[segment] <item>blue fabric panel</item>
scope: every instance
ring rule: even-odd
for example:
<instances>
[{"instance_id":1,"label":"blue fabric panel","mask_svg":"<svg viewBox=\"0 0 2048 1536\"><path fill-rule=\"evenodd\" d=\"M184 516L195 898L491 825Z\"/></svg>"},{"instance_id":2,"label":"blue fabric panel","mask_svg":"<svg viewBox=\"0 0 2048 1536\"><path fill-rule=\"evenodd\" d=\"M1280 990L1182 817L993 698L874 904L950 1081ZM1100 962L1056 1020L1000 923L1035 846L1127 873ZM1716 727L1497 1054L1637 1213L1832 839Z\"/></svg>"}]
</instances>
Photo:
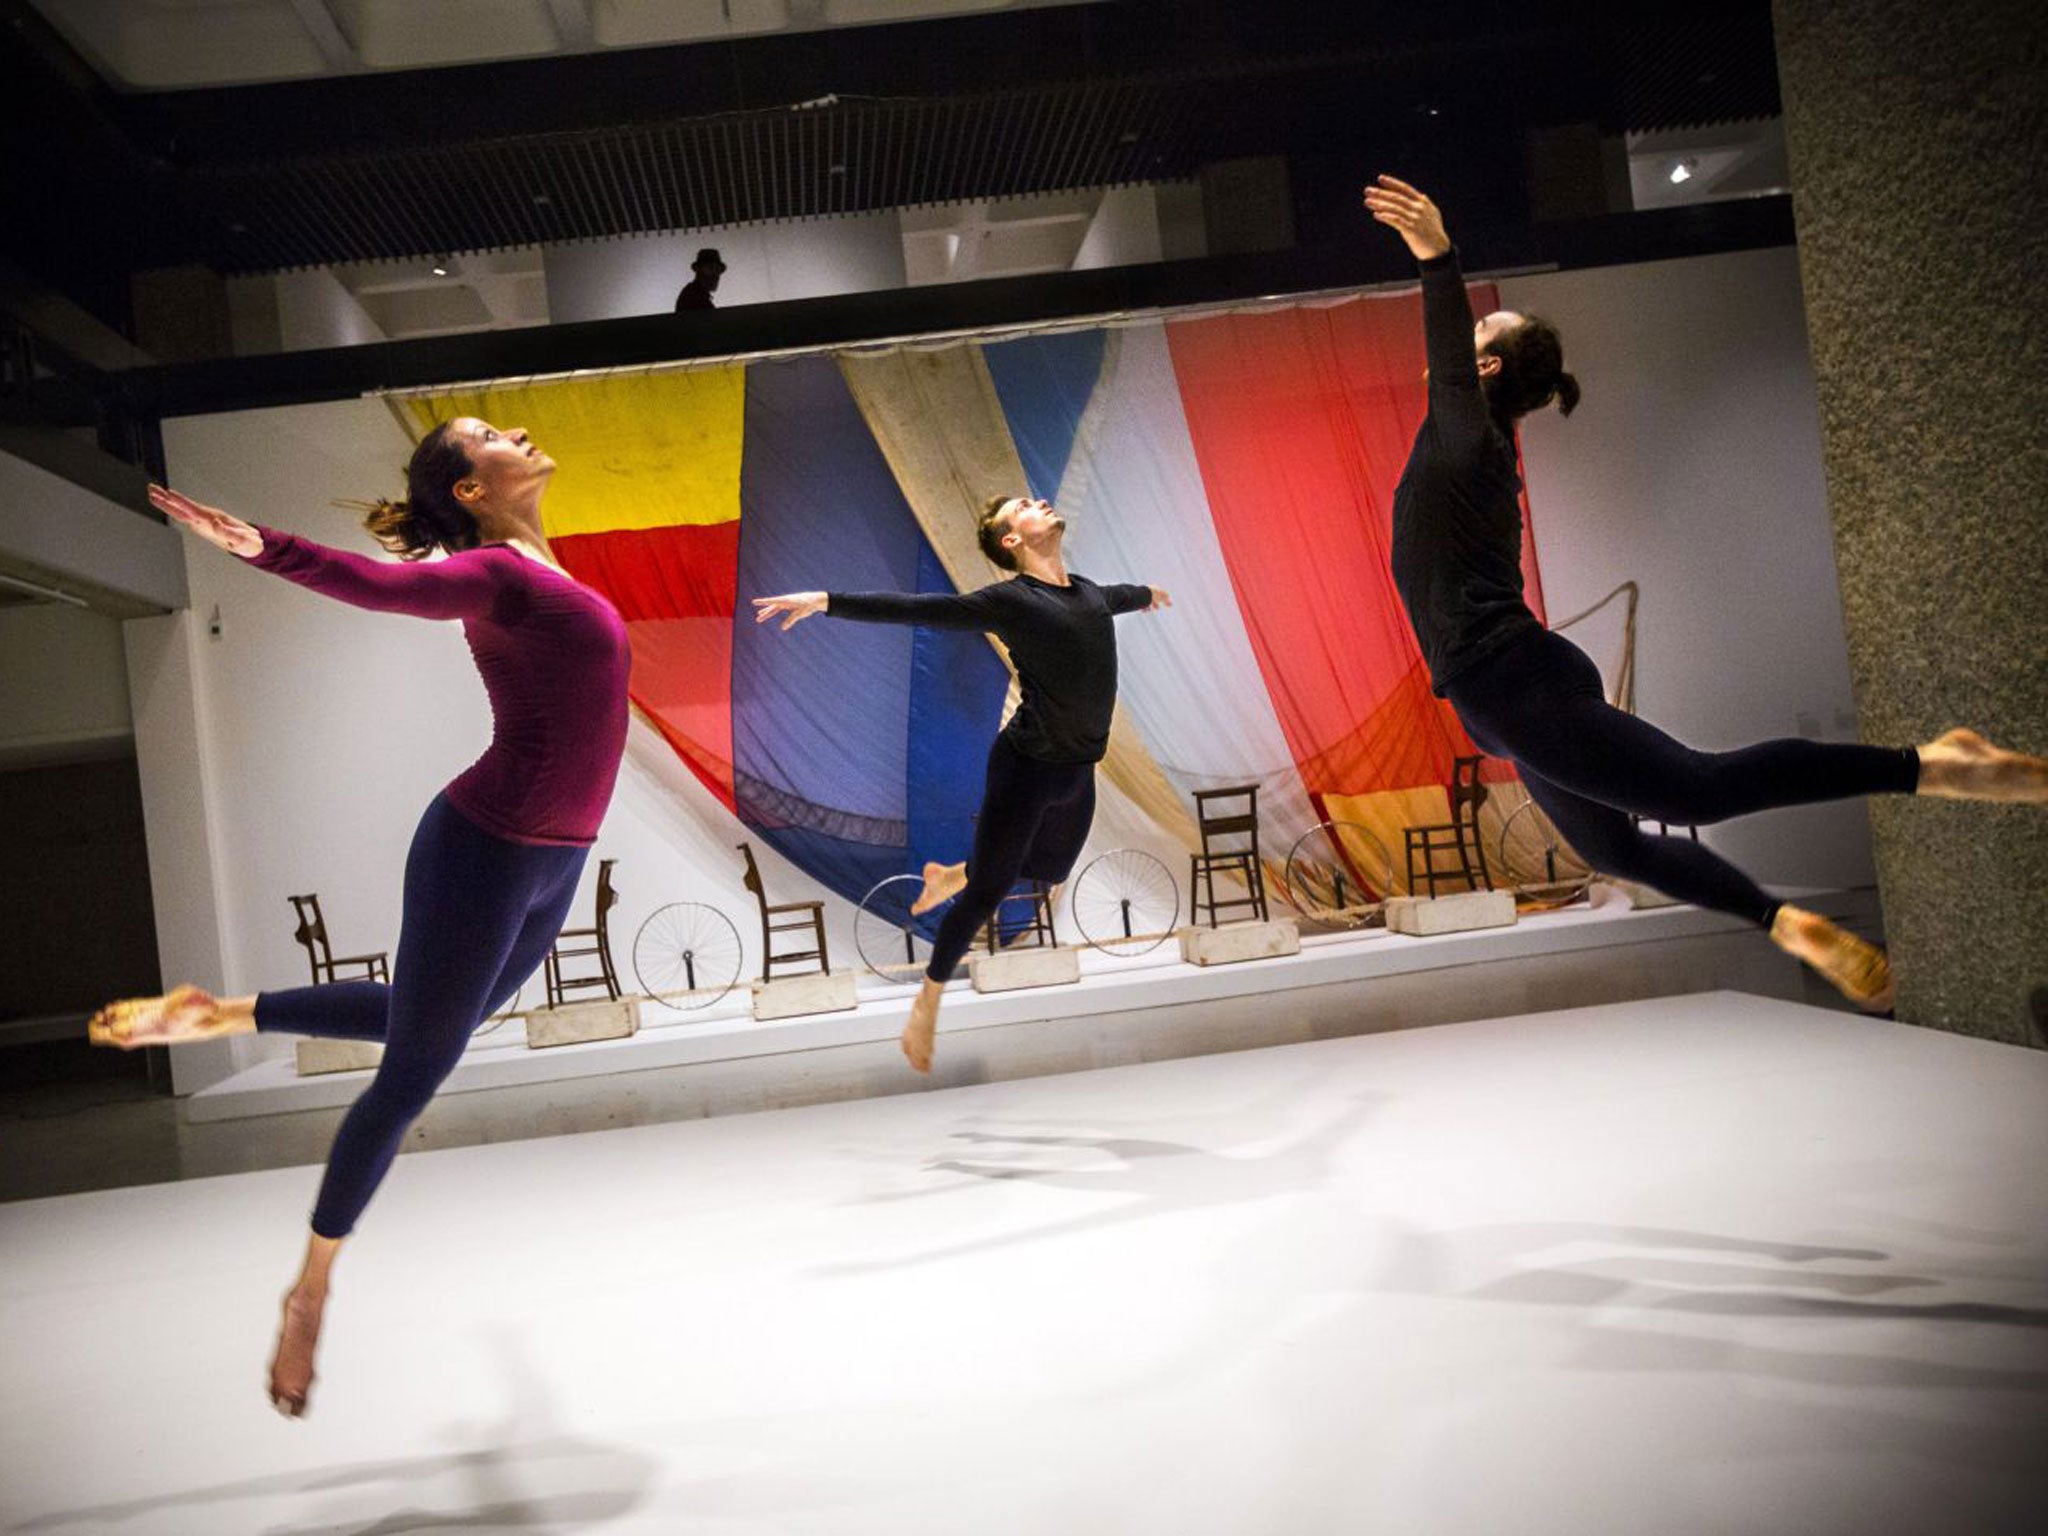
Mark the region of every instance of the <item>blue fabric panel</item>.
<instances>
[{"instance_id":1,"label":"blue fabric panel","mask_svg":"<svg viewBox=\"0 0 2048 1536\"><path fill-rule=\"evenodd\" d=\"M889 875L918 872L925 859L958 860L970 845L986 751L998 723L1008 676L981 636L812 617L788 632L753 623L750 598L795 590L953 591L832 360L818 357L750 365L747 374L731 698L735 801L743 821L786 858L852 902Z\"/></svg>"},{"instance_id":2,"label":"blue fabric panel","mask_svg":"<svg viewBox=\"0 0 2048 1536\"><path fill-rule=\"evenodd\" d=\"M922 535L832 359L813 357L752 365L747 371L731 698L735 799L743 820L781 852L837 893L855 901L876 881L901 870L907 838L907 747L914 634L907 628L811 618L788 632L754 623L749 599L797 589L910 591L918 578Z\"/></svg>"},{"instance_id":3,"label":"blue fabric panel","mask_svg":"<svg viewBox=\"0 0 2048 1536\"><path fill-rule=\"evenodd\" d=\"M983 354L1033 495L1055 501L1072 451L1080 420L1100 376L1107 333L1098 327L1066 334L1028 337L983 346Z\"/></svg>"}]
</instances>

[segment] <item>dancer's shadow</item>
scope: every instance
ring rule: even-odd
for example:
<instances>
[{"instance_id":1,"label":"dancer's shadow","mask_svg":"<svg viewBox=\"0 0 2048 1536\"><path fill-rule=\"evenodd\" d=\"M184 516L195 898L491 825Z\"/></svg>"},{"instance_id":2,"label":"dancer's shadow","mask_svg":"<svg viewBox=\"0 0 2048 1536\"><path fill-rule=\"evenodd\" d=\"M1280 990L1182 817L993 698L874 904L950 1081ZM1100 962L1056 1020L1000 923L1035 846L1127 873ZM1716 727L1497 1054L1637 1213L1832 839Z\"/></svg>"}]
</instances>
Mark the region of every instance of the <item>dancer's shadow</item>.
<instances>
[{"instance_id":1,"label":"dancer's shadow","mask_svg":"<svg viewBox=\"0 0 2048 1536\"><path fill-rule=\"evenodd\" d=\"M1117 1205L1015 1231L927 1249L886 1259L845 1261L819 1266L812 1272L826 1276L869 1274L1027 1243L1059 1239L1088 1230L1187 1211L1250 1203L1279 1195L1311 1193L1328 1183L1336 1152L1381 1101L1371 1096L1348 1099L1317 1125L1274 1150L1247 1154L1223 1153L1187 1143L1115 1134L1053 1134L962 1129L949 1134L952 1141L999 1149L1057 1148L1084 1152L1112 1162L1105 1168L1058 1168L992 1155L933 1159L926 1170L956 1176L956 1181L871 1197L869 1203L926 1198L960 1190L962 1183L1018 1181L1075 1192L1127 1196Z\"/></svg>"},{"instance_id":2,"label":"dancer's shadow","mask_svg":"<svg viewBox=\"0 0 2048 1536\"><path fill-rule=\"evenodd\" d=\"M42 1515L6 1528L13 1533L105 1530L135 1517L179 1509L201 1510L258 1500L294 1499L317 1505L323 1495L340 1495L356 1510L373 1501L396 1506L378 1514L331 1514L268 1527L268 1536L399 1536L403 1533L496 1530L565 1533L592 1530L629 1513L643 1502L658 1467L655 1459L642 1452L556 1433L546 1390L509 1333L499 1332L494 1341L511 1386L509 1408L505 1421L484 1434L478 1448L425 1456L353 1463L319 1472L284 1473ZM424 1507L430 1485L446 1477L460 1493L435 1507ZM215 1512L219 1530L248 1528L224 1506Z\"/></svg>"},{"instance_id":3,"label":"dancer's shadow","mask_svg":"<svg viewBox=\"0 0 2048 1536\"><path fill-rule=\"evenodd\" d=\"M1648 1320L1676 1316L1916 1322L1932 1325L1986 1325L2032 1331L2048 1328L2048 1308L1967 1300L1892 1298L1893 1292L1943 1287L1945 1264L1920 1256L1913 1273L1839 1266L1893 1261L1891 1253L1871 1248L1812 1245L1675 1229L1599 1223L1553 1222L1499 1224L1432 1232L1389 1228L1392 1255L1373 1286L1378 1290L1491 1303L1569 1308L1586 1314L1585 1367L1614 1370L1737 1370L1824 1385L2039 1391L2048 1387L2048 1373L2014 1357L1993 1368L1913 1358L1876 1350L1798 1350L1760 1341L1705 1338L1626 1322L1631 1313ZM1611 1250L1570 1263L1529 1263L1548 1249L1588 1244Z\"/></svg>"}]
</instances>

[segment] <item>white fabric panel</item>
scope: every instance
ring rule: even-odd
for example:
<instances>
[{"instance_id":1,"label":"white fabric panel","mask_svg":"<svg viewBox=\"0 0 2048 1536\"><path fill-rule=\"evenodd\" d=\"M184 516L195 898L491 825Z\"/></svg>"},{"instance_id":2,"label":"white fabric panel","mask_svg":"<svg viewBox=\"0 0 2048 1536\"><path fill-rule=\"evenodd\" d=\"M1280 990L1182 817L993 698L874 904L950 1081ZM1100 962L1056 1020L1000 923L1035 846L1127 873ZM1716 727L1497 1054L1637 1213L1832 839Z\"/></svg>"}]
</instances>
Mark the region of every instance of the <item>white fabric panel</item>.
<instances>
[{"instance_id":1,"label":"white fabric panel","mask_svg":"<svg viewBox=\"0 0 2048 1536\"><path fill-rule=\"evenodd\" d=\"M1074 568L1100 582L1129 581L1164 586L1174 598L1171 611L1119 622L1120 696L1147 747L1180 793L1250 782L1259 783L1262 851L1275 864L1316 820L1255 657L1210 515L1182 406L1163 325L1154 323L1111 332L1112 356L1085 415L1056 500L1071 521L1066 540Z\"/></svg>"}]
</instances>

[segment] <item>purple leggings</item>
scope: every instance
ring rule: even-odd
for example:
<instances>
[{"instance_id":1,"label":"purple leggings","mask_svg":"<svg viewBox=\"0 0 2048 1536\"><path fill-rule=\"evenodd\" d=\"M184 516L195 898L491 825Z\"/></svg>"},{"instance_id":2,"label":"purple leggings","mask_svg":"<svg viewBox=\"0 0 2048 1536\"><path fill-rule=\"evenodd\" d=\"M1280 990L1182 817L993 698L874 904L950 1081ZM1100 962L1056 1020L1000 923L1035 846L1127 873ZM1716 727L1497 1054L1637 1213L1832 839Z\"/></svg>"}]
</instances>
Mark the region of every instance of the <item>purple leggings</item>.
<instances>
[{"instance_id":1,"label":"purple leggings","mask_svg":"<svg viewBox=\"0 0 2048 1536\"><path fill-rule=\"evenodd\" d=\"M523 845L488 834L437 795L418 825L406 862L401 932L392 983L357 981L265 992L257 998L256 1021L259 1031L379 1041L386 1050L372 1082L349 1110L336 1136L311 1220L314 1232L329 1239L347 1236L385 1174L406 1131L456 1065L477 1025L504 1004L542 963L568 913L588 851L584 847Z\"/></svg>"},{"instance_id":2,"label":"purple leggings","mask_svg":"<svg viewBox=\"0 0 2048 1536\"><path fill-rule=\"evenodd\" d=\"M1708 753L1686 747L1655 727L1606 703L1598 668L1570 642L1548 631L1536 631L1510 642L1449 683L1446 693L1474 742L1486 752L1515 762L1527 791L1582 859L1598 871L1645 884L1682 901L1733 914L1768 928L1779 904L1742 871L1691 838L1647 834L1631 822L1630 813L1673 825L1701 825L1767 809L1877 793L1913 793L1920 765L1915 750L1778 738L1730 752Z\"/></svg>"}]
</instances>

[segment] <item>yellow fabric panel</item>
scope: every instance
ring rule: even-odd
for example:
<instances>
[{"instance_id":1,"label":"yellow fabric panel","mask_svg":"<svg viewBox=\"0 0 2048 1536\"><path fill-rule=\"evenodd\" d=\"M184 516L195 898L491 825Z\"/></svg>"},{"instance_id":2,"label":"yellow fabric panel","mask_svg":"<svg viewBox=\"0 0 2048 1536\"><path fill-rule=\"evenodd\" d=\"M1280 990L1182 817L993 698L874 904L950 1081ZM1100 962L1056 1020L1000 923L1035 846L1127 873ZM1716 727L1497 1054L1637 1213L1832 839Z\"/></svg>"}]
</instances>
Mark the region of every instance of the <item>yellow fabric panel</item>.
<instances>
[{"instance_id":1,"label":"yellow fabric panel","mask_svg":"<svg viewBox=\"0 0 2048 1536\"><path fill-rule=\"evenodd\" d=\"M1327 794L1321 797L1328 819L1364 826L1386 850L1386 860L1392 866L1389 894L1407 894L1404 832L1407 827L1448 823L1450 818L1447 792L1441 784L1355 795ZM1377 883L1379 852L1368 845L1354 853L1361 874Z\"/></svg>"},{"instance_id":2,"label":"yellow fabric panel","mask_svg":"<svg viewBox=\"0 0 2048 1536\"><path fill-rule=\"evenodd\" d=\"M839 355L839 365L857 404L934 552L959 590L974 590L1006 575L982 556L974 531L982 505L991 494L1022 494L1028 483L980 347L962 344L934 350ZM1102 771L1136 806L1190 852L1200 846L1192 816L1118 706ZM1014 675L1005 718L1016 703Z\"/></svg>"},{"instance_id":3,"label":"yellow fabric panel","mask_svg":"<svg viewBox=\"0 0 2048 1536\"><path fill-rule=\"evenodd\" d=\"M501 429L523 428L559 465L544 502L545 531L552 536L726 522L738 517L745 391L745 369L738 365L676 372L572 379L532 385L512 382L406 398L395 403L415 440L442 419L475 416Z\"/></svg>"},{"instance_id":4,"label":"yellow fabric panel","mask_svg":"<svg viewBox=\"0 0 2048 1536\"><path fill-rule=\"evenodd\" d=\"M1489 796L1479 811L1486 855L1491 864L1496 883L1522 885L1551 880L1550 865L1554 863L1556 880L1583 879L1593 872L1559 834L1549 817L1531 804L1529 794L1520 783L1489 784ZM1503 826L1506 830L1503 859Z\"/></svg>"}]
</instances>

